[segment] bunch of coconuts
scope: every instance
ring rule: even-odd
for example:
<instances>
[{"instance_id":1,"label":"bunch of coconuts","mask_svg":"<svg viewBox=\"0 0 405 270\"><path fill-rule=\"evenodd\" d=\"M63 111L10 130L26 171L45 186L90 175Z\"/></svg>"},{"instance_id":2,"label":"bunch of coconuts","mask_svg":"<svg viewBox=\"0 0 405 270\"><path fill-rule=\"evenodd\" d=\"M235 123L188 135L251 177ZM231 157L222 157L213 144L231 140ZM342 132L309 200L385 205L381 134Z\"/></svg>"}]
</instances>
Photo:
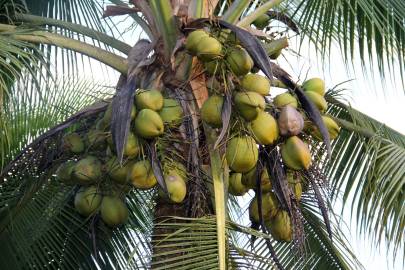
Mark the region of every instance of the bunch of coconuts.
<instances>
[{"instance_id":1,"label":"bunch of coconuts","mask_svg":"<svg viewBox=\"0 0 405 270\"><path fill-rule=\"evenodd\" d=\"M183 111L179 103L174 99L164 98L159 90L153 89L137 89L131 113L131 126L123 152L124 158L121 164L114 153L114 147L109 127L112 119L112 105L110 104L104 113L100 114L94 125L85 134L73 133L66 134L62 139L61 145L66 161L58 166L56 173L57 179L67 185L78 185L78 190L74 199L74 206L81 215L88 217L99 213L101 218L105 224L111 227L115 227L126 222L128 215L128 210L125 204L125 194L133 188L144 190L156 187L157 181L151 166L150 160L144 152L143 146L147 141L163 134L166 129L176 128L181 124L183 117ZM168 192L167 200L173 203L179 203L183 201L186 195L186 169L180 162L172 161L162 165Z\"/></svg>"},{"instance_id":2,"label":"bunch of coconuts","mask_svg":"<svg viewBox=\"0 0 405 270\"><path fill-rule=\"evenodd\" d=\"M204 65L207 76L206 84L209 91L209 96L202 106L200 111L202 122L217 130L222 127L222 112L226 93L232 92L232 108L229 138L226 145L225 157L231 171L229 178L229 193L235 196L242 196L251 189L256 190L256 175L260 176L262 191L262 210L264 221L275 240L283 241L292 241L292 230L291 221L288 213L280 207L273 190L267 169L257 172L256 164L258 160L258 145L278 145L280 150L286 174L286 181L295 195L296 200L300 201L303 190L302 181L299 171L308 169L311 164L311 154L307 143L303 141L303 133L321 140L321 136L317 128L309 122L304 121L305 114L294 94L287 92L277 96L267 105L264 96L269 96L270 82L266 77L253 73L254 64L248 52L235 41L235 37L231 35L223 41L223 35L216 35L205 30L195 30L188 35L185 46L188 52L199 59ZM302 86L308 98L314 103L321 113L325 112L328 104L324 98L325 88L324 81L318 78L313 78L304 82ZM336 138L339 132L339 127L331 117L323 115L323 119L332 139ZM259 222L257 197L251 201L249 208L250 219L254 222Z\"/></svg>"}]
</instances>

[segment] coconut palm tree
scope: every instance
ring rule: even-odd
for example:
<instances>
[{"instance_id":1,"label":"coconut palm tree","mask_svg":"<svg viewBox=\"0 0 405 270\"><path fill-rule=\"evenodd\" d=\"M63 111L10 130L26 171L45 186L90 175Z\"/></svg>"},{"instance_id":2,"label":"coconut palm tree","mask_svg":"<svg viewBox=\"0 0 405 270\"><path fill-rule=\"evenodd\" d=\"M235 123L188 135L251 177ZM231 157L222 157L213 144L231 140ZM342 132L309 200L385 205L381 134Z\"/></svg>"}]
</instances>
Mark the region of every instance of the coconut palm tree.
<instances>
[{"instance_id":1,"label":"coconut palm tree","mask_svg":"<svg viewBox=\"0 0 405 270\"><path fill-rule=\"evenodd\" d=\"M254 1L185 0L179 1L110 0L106 5L92 0L40 0L34 1L0 0L0 131L1 178L0 191L0 265L2 269L42 269L46 268L83 269L274 269L362 269L339 225L339 217L330 206L343 195L344 207L351 207L360 229L373 237L377 246L385 239L394 254L403 248L405 160L405 136L345 104L337 88L328 90L325 95L328 106L327 113L342 129L333 142L318 109L303 91L303 87L272 59L282 52L292 35L299 35L315 45L323 61L327 61L333 43L340 45L343 59L349 64L358 55L365 65L368 59L376 59L381 76L397 67L403 75L405 38L405 5L401 0L375 1L288 0ZM299 109L306 117L306 125L322 131L317 136L306 129L300 136L309 145L312 166L294 172L304 187L302 199L298 199L286 177L287 167L281 150L287 143L283 137L271 145L259 145L257 171L266 170L278 205L277 212L286 211L288 222L282 223L284 229L292 227L292 241L278 241L264 213L264 185L258 172L253 177L255 189L240 197L227 193L233 187L229 180L233 164L224 154L235 134L251 134L234 108L232 93L240 82L227 58L231 51L242 47L251 56L255 69L261 70L274 87L285 89L298 99ZM97 207L89 217L80 216L74 202L80 188L78 184L63 183L55 176L57 168L68 159L81 159L82 155L69 155L61 145L65 135L74 132L83 136L95 128L111 140L106 150L87 145L86 151L103 160L114 153L123 163L126 142L132 129L131 114L134 96L141 94L141 89L160 89L165 96L176 100L182 112L181 125L164 125L165 133L151 139L142 139L142 157L149 161L158 186L145 190L111 183L106 170L99 188L105 196L121 197L129 211L125 224L111 227ZM203 53L194 58L184 46L186 38L198 28L207 31L226 48L214 57L214 75L219 81L223 99L220 128L214 128L201 119L200 110L214 88ZM174 163L183 163L182 178L187 180L187 195L182 203L176 203L166 176ZM272 95L266 97L266 111L276 118L279 113ZM257 201L258 219L249 220L248 205L253 195ZM118 80L115 85L93 79L100 72ZM109 109L112 120L101 126ZM355 199L347 200L353 191Z\"/></svg>"}]
</instances>

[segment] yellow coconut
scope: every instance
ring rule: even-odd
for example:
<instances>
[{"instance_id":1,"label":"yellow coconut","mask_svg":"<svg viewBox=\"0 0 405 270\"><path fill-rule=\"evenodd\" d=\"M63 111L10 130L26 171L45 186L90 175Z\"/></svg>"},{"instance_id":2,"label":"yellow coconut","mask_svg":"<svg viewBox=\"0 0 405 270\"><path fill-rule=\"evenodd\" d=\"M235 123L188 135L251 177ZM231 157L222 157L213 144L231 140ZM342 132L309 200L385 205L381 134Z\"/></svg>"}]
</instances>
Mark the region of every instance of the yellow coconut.
<instances>
[{"instance_id":1,"label":"yellow coconut","mask_svg":"<svg viewBox=\"0 0 405 270\"><path fill-rule=\"evenodd\" d=\"M90 186L88 187L83 187L79 189L75 196L74 203L75 208L79 213L80 214L87 217L94 213L99 207L101 203L102 199L102 197L96 186Z\"/></svg>"},{"instance_id":2,"label":"yellow coconut","mask_svg":"<svg viewBox=\"0 0 405 270\"><path fill-rule=\"evenodd\" d=\"M248 190L249 189L245 186L244 185L241 180L242 178L242 174L240 173L231 173L229 177L229 187L228 189L229 193L235 196L243 196Z\"/></svg>"},{"instance_id":3,"label":"yellow coconut","mask_svg":"<svg viewBox=\"0 0 405 270\"><path fill-rule=\"evenodd\" d=\"M163 107L159 112L159 114L164 123L170 124L173 125L180 125L184 116L183 111L178 101L174 99L164 99Z\"/></svg>"},{"instance_id":4,"label":"yellow coconut","mask_svg":"<svg viewBox=\"0 0 405 270\"><path fill-rule=\"evenodd\" d=\"M226 58L226 62L228 63L231 70L236 76L242 76L248 73L253 67L254 63L250 56L249 55L246 50L239 46L233 48L227 56Z\"/></svg>"},{"instance_id":5,"label":"yellow coconut","mask_svg":"<svg viewBox=\"0 0 405 270\"><path fill-rule=\"evenodd\" d=\"M124 147L124 153L123 151L124 156L129 157L127 158L132 158L137 157L141 150L141 145L138 138L131 132L128 133L128 134L126 143Z\"/></svg>"},{"instance_id":6,"label":"yellow coconut","mask_svg":"<svg viewBox=\"0 0 405 270\"><path fill-rule=\"evenodd\" d=\"M281 153L284 164L289 168L295 170L308 169L311 164L311 154L309 150L308 145L296 136L291 136L293 137L289 137L281 147Z\"/></svg>"},{"instance_id":7,"label":"yellow coconut","mask_svg":"<svg viewBox=\"0 0 405 270\"><path fill-rule=\"evenodd\" d=\"M276 107L279 108L283 107L284 106L289 105L295 108L298 108L298 102L296 98L292 95L290 93L286 92L278 95L275 97L273 102Z\"/></svg>"},{"instance_id":8,"label":"yellow coconut","mask_svg":"<svg viewBox=\"0 0 405 270\"><path fill-rule=\"evenodd\" d=\"M301 178L297 171L287 170L286 176L288 184L292 190L298 202L299 201L301 200L302 193L302 189Z\"/></svg>"},{"instance_id":9,"label":"yellow coconut","mask_svg":"<svg viewBox=\"0 0 405 270\"><path fill-rule=\"evenodd\" d=\"M325 112L328 106L326 101L324 97L320 95L316 92L312 91L307 91L303 93L311 100L321 113Z\"/></svg>"},{"instance_id":10,"label":"yellow coconut","mask_svg":"<svg viewBox=\"0 0 405 270\"><path fill-rule=\"evenodd\" d=\"M266 224L273 238L278 241L283 241L290 242L292 239L292 233L293 235L291 220L289 216L287 211L281 210L277 212L277 213L272 219L268 220L267 220Z\"/></svg>"},{"instance_id":11,"label":"yellow coconut","mask_svg":"<svg viewBox=\"0 0 405 270\"><path fill-rule=\"evenodd\" d=\"M103 221L107 226L111 227L115 227L120 225L126 222L128 218L128 210L125 204L120 198L113 196L105 196L102 200L100 212L101 212L101 217Z\"/></svg>"},{"instance_id":12,"label":"yellow coconut","mask_svg":"<svg viewBox=\"0 0 405 270\"><path fill-rule=\"evenodd\" d=\"M325 95L325 84L323 80L319 78L313 78L308 80L303 83L302 87L304 90L305 91L311 91L323 96Z\"/></svg>"},{"instance_id":13,"label":"yellow coconut","mask_svg":"<svg viewBox=\"0 0 405 270\"><path fill-rule=\"evenodd\" d=\"M80 135L76 133L70 133L63 136L62 141L62 147L63 151L67 151L67 152L76 154L79 153L83 152L85 147L84 143Z\"/></svg>"},{"instance_id":14,"label":"yellow coconut","mask_svg":"<svg viewBox=\"0 0 405 270\"><path fill-rule=\"evenodd\" d=\"M280 135L285 136L294 136L300 134L304 127L304 120L301 114L293 107L289 105L287 105L283 107L282 108L277 121L280 132Z\"/></svg>"},{"instance_id":15,"label":"yellow coconut","mask_svg":"<svg viewBox=\"0 0 405 270\"><path fill-rule=\"evenodd\" d=\"M276 196L271 192L267 193L263 193L262 196L262 216L264 221L268 221L276 215L278 211L278 202ZM257 199L256 195L251 202L249 206L249 215L251 220L255 222L259 222L258 197Z\"/></svg>"},{"instance_id":16,"label":"yellow coconut","mask_svg":"<svg viewBox=\"0 0 405 270\"><path fill-rule=\"evenodd\" d=\"M253 169L246 173L242 175L242 182L247 188L257 190L256 179L256 167L253 168ZM260 176L261 186L263 194L264 193L270 192L272 188L272 186L266 169L263 168L262 172Z\"/></svg>"},{"instance_id":17,"label":"yellow coconut","mask_svg":"<svg viewBox=\"0 0 405 270\"><path fill-rule=\"evenodd\" d=\"M202 30L195 30L188 35L186 41L185 46L187 50L190 54L195 55L197 54L197 46L202 38L205 37L209 37L208 33L206 31Z\"/></svg>"},{"instance_id":18,"label":"yellow coconut","mask_svg":"<svg viewBox=\"0 0 405 270\"><path fill-rule=\"evenodd\" d=\"M98 180L102 177L101 167L101 163L96 157L92 156L88 156L78 161L75 166L74 166L72 175L75 180L84 185L93 183Z\"/></svg>"},{"instance_id":19,"label":"yellow coconut","mask_svg":"<svg viewBox=\"0 0 405 270\"><path fill-rule=\"evenodd\" d=\"M339 134L340 130L340 126L330 117L325 115L321 117L327 129L331 140L336 139ZM311 123L310 134L319 140L322 140L322 136L319 131L319 130L316 126Z\"/></svg>"},{"instance_id":20,"label":"yellow coconut","mask_svg":"<svg viewBox=\"0 0 405 270\"><path fill-rule=\"evenodd\" d=\"M258 93L264 96L268 95L270 90L270 84L269 80L265 77L257 74L252 74L252 73L244 76L241 82L241 86L245 91L249 91Z\"/></svg>"},{"instance_id":21,"label":"yellow coconut","mask_svg":"<svg viewBox=\"0 0 405 270\"><path fill-rule=\"evenodd\" d=\"M199 41L196 48L197 53L197 57L204 62L208 62L220 57L221 55L222 50L222 46L220 42L216 39L212 37L202 37Z\"/></svg>"},{"instance_id":22,"label":"yellow coconut","mask_svg":"<svg viewBox=\"0 0 405 270\"><path fill-rule=\"evenodd\" d=\"M135 119L135 125L134 123L135 131L139 136L140 136L144 138L152 138L160 135L163 134L164 130L164 125L162 120L158 113L150 109L144 109L140 111Z\"/></svg>"},{"instance_id":23,"label":"yellow coconut","mask_svg":"<svg viewBox=\"0 0 405 270\"><path fill-rule=\"evenodd\" d=\"M255 120L259 113L263 111L265 107L265 101L263 97L259 94L255 92L237 92L234 97L234 102L236 107L240 114L245 120L250 121Z\"/></svg>"},{"instance_id":24,"label":"yellow coconut","mask_svg":"<svg viewBox=\"0 0 405 270\"><path fill-rule=\"evenodd\" d=\"M265 14L263 14L260 16L255 20L254 20L252 24L255 26L256 26L256 28L261 30L268 26L270 19L269 15Z\"/></svg>"},{"instance_id":25,"label":"yellow coconut","mask_svg":"<svg viewBox=\"0 0 405 270\"><path fill-rule=\"evenodd\" d=\"M187 190L186 184L184 180L175 170L171 170L164 176L165 178L165 182L167 187L169 198L172 201L176 203L181 203L185 198Z\"/></svg>"},{"instance_id":26,"label":"yellow coconut","mask_svg":"<svg viewBox=\"0 0 405 270\"><path fill-rule=\"evenodd\" d=\"M71 160L65 162L60 165L59 166L56 171L56 176L59 181L65 183L63 184L69 185L74 184L74 179L72 179L72 175L76 162Z\"/></svg>"},{"instance_id":27,"label":"yellow coconut","mask_svg":"<svg viewBox=\"0 0 405 270\"><path fill-rule=\"evenodd\" d=\"M141 160L132 165L129 169L129 178L135 188L144 189L149 189L153 187L157 184L157 180L153 172L150 162L146 160Z\"/></svg>"},{"instance_id":28,"label":"yellow coconut","mask_svg":"<svg viewBox=\"0 0 405 270\"><path fill-rule=\"evenodd\" d=\"M160 91L155 89L146 90L140 89L136 92L135 98L136 102L136 106L138 110L146 109L150 109L156 111L162 109L163 105L163 97Z\"/></svg>"},{"instance_id":29,"label":"yellow coconut","mask_svg":"<svg viewBox=\"0 0 405 270\"><path fill-rule=\"evenodd\" d=\"M240 173L245 173L252 169L255 166L258 159L258 149L256 144L253 138L249 136L243 136L239 137L235 137L228 141L226 152L226 159L230 168L234 171Z\"/></svg>"},{"instance_id":30,"label":"yellow coconut","mask_svg":"<svg viewBox=\"0 0 405 270\"><path fill-rule=\"evenodd\" d=\"M214 95L208 98L204 103L201 109L201 117L204 122L213 127L217 128L222 126L222 118L221 116L224 99L222 96Z\"/></svg>"},{"instance_id":31,"label":"yellow coconut","mask_svg":"<svg viewBox=\"0 0 405 270\"><path fill-rule=\"evenodd\" d=\"M106 169L108 174L112 180L119 184L125 184L129 182L129 177L128 173L132 167L133 163L133 162L128 161L124 161L123 164L120 164L117 158L118 157L113 156L106 164Z\"/></svg>"},{"instance_id":32,"label":"yellow coconut","mask_svg":"<svg viewBox=\"0 0 405 270\"><path fill-rule=\"evenodd\" d=\"M255 120L251 121L249 126L252 136L258 144L269 145L267 144L272 144L277 140L279 135L277 123L275 119L269 114L261 110Z\"/></svg>"}]
</instances>

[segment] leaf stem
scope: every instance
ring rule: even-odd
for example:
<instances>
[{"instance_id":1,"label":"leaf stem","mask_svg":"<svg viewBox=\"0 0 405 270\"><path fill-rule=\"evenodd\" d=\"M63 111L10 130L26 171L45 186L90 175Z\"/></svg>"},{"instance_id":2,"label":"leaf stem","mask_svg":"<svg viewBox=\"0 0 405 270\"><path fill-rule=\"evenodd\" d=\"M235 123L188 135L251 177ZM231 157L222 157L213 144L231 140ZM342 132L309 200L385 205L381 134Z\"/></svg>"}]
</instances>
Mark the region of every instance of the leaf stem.
<instances>
[{"instance_id":1,"label":"leaf stem","mask_svg":"<svg viewBox=\"0 0 405 270\"><path fill-rule=\"evenodd\" d=\"M259 17L264 14L270 9L280 4L283 0L270 0L262 5L253 12L247 16L245 17L237 23L237 26L241 27L245 27L248 26L255 20Z\"/></svg>"}]
</instances>

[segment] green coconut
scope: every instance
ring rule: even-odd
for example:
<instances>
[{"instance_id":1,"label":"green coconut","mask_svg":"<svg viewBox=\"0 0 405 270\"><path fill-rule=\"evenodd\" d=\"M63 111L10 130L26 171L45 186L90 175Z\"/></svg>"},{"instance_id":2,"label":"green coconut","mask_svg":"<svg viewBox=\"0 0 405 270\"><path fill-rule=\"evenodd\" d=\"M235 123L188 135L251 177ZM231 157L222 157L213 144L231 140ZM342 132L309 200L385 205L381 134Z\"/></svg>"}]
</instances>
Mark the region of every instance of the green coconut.
<instances>
[{"instance_id":1,"label":"green coconut","mask_svg":"<svg viewBox=\"0 0 405 270\"><path fill-rule=\"evenodd\" d=\"M147 90L139 89L136 94L135 96L136 106L138 110L146 109L150 109L156 111L158 111L162 109L164 100L162 95L160 91L155 89L149 89Z\"/></svg>"},{"instance_id":2,"label":"green coconut","mask_svg":"<svg viewBox=\"0 0 405 270\"><path fill-rule=\"evenodd\" d=\"M65 162L60 165L59 166L56 171L56 176L59 181L64 183L65 184L69 185L74 184L74 182L72 178L72 175L76 162L72 160L70 160Z\"/></svg>"},{"instance_id":3,"label":"green coconut","mask_svg":"<svg viewBox=\"0 0 405 270\"><path fill-rule=\"evenodd\" d=\"M226 58L226 62L227 62L232 72L237 76L242 76L248 73L253 67L254 63L250 56L247 52L246 50L239 46L233 48L227 56Z\"/></svg>"},{"instance_id":4,"label":"green coconut","mask_svg":"<svg viewBox=\"0 0 405 270\"><path fill-rule=\"evenodd\" d=\"M204 62L208 62L218 58L221 57L222 47L221 43L215 38L211 37L202 37L199 41L196 48L197 53L197 57Z\"/></svg>"},{"instance_id":5,"label":"green coconut","mask_svg":"<svg viewBox=\"0 0 405 270\"><path fill-rule=\"evenodd\" d=\"M222 61L214 60L213 61L207 62L204 63L204 67L206 72L210 75L220 74L220 72L224 67L224 65Z\"/></svg>"},{"instance_id":6,"label":"green coconut","mask_svg":"<svg viewBox=\"0 0 405 270\"><path fill-rule=\"evenodd\" d=\"M298 102L296 98L292 95L290 93L286 92L278 95L275 97L273 102L276 107L279 108L283 107L284 106L289 105L295 108L298 108Z\"/></svg>"},{"instance_id":7,"label":"green coconut","mask_svg":"<svg viewBox=\"0 0 405 270\"><path fill-rule=\"evenodd\" d=\"M258 93L264 96L268 95L270 90L270 84L269 80L265 77L257 74L253 74L252 73L245 75L242 79L241 83L241 87L246 91L249 91Z\"/></svg>"},{"instance_id":8,"label":"green coconut","mask_svg":"<svg viewBox=\"0 0 405 270\"><path fill-rule=\"evenodd\" d=\"M291 220L289 216L287 211L283 210L281 210L277 212L277 214L271 219L267 220L267 222L265 223L269 230L273 238L278 241L283 241L290 242L292 239L292 233L293 235Z\"/></svg>"},{"instance_id":9,"label":"green coconut","mask_svg":"<svg viewBox=\"0 0 405 270\"><path fill-rule=\"evenodd\" d=\"M234 171L240 173L245 173L252 169L256 165L258 158L258 149L254 139L249 136L245 136L241 137L235 137L229 140L227 144L226 153L226 159L230 168Z\"/></svg>"},{"instance_id":10,"label":"green coconut","mask_svg":"<svg viewBox=\"0 0 405 270\"><path fill-rule=\"evenodd\" d=\"M272 144L279 138L278 126L276 121L270 114L263 111L260 111L257 116L254 120L250 122L249 126L252 136L258 144L267 145Z\"/></svg>"},{"instance_id":11,"label":"green coconut","mask_svg":"<svg viewBox=\"0 0 405 270\"><path fill-rule=\"evenodd\" d=\"M201 39L205 37L209 37L208 33L206 31L202 30L195 30L188 35L186 41L185 46L188 52L193 55L197 55L197 47Z\"/></svg>"},{"instance_id":12,"label":"green coconut","mask_svg":"<svg viewBox=\"0 0 405 270\"><path fill-rule=\"evenodd\" d=\"M129 176L130 180L135 188L144 189L149 189L153 187L157 184L157 180L153 172L150 162L146 160L142 160L137 162L130 167Z\"/></svg>"},{"instance_id":13,"label":"green coconut","mask_svg":"<svg viewBox=\"0 0 405 270\"><path fill-rule=\"evenodd\" d=\"M237 92L234 97L234 102L237 109L240 114L245 120L250 121L254 120L260 114L258 113L263 111L265 107L265 101L263 97L259 94L255 92Z\"/></svg>"},{"instance_id":14,"label":"green coconut","mask_svg":"<svg viewBox=\"0 0 405 270\"><path fill-rule=\"evenodd\" d=\"M76 154L81 153L84 151L85 147L84 143L81 137L78 133L71 133L64 135L62 139L62 149L67 152Z\"/></svg>"},{"instance_id":15,"label":"green coconut","mask_svg":"<svg viewBox=\"0 0 405 270\"><path fill-rule=\"evenodd\" d=\"M340 126L330 117L325 115L321 117L327 129L331 140L336 139L340 132ZM311 126L310 130L310 134L313 136L318 140L322 140L322 135L321 135L319 130L316 126L311 123L310 126Z\"/></svg>"},{"instance_id":16,"label":"green coconut","mask_svg":"<svg viewBox=\"0 0 405 270\"><path fill-rule=\"evenodd\" d=\"M75 208L78 212L80 214L86 217L87 217L94 213L99 207L101 203L102 199L102 197L96 186L90 186L88 187L81 187L75 196L74 203Z\"/></svg>"},{"instance_id":17,"label":"green coconut","mask_svg":"<svg viewBox=\"0 0 405 270\"><path fill-rule=\"evenodd\" d=\"M73 178L83 185L88 184L94 183L102 177L102 173L101 168L102 167L101 163L96 157L92 156L87 156L77 162L73 169L73 175L72 173Z\"/></svg>"},{"instance_id":18,"label":"green coconut","mask_svg":"<svg viewBox=\"0 0 405 270\"><path fill-rule=\"evenodd\" d=\"M221 116L224 99L222 96L217 95L213 95L208 98L204 103L201 109L201 117L204 122L213 127L217 128L222 126L222 116Z\"/></svg>"},{"instance_id":19,"label":"green coconut","mask_svg":"<svg viewBox=\"0 0 405 270\"><path fill-rule=\"evenodd\" d=\"M278 202L276 196L271 192L267 193L263 193L262 196L262 216L264 221L267 221L273 218L277 214L278 210ZM257 199L256 195L251 202L249 206L249 215L251 220L255 222L259 222L258 197Z\"/></svg>"},{"instance_id":20,"label":"green coconut","mask_svg":"<svg viewBox=\"0 0 405 270\"><path fill-rule=\"evenodd\" d=\"M270 59L275 60L281 55L282 51L282 49L280 49L270 54L269 57Z\"/></svg>"},{"instance_id":21,"label":"green coconut","mask_svg":"<svg viewBox=\"0 0 405 270\"><path fill-rule=\"evenodd\" d=\"M125 204L120 198L113 196L104 196L101 203L101 208L100 210L101 214L101 218L106 225L110 227L115 227L120 225L126 222L128 218L129 213L127 208Z\"/></svg>"},{"instance_id":22,"label":"green coconut","mask_svg":"<svg viewBox=\"0 0 405 270\"><path fill-rule=\"evenodd\" d=\"M302 141L301 139L296 136L292 136L287 139L281 147L281 153L282 159L285 165L289 168L295 170L308 169L311 164L311 154L307 144Z\"/></svg>"},{"instance_id":23,"label":"green coconut","mask_svg":"<svg viewBox=\"0 0 405 270\"><path fill-rule=\"evenodd\" d=\"M159 114L163 122L172 125L180 125L184 116L183 111L178 101L174 99L164 99L163 106L163 107L159 112Z\"/></svg>"},{"instance_id":24,"label":"green coconut","mask_svg":"<svg viewBox=\"0 0 405 270\"><path fill-rule=\"evenodd\" d=\"M124 146L123 152L124 156L129 157L127 158L132 158L137 157L141 150L141 145L138 138L136 137L134 133L130 132L129 132L127 136L127 140Z\"/></svg>"},{"instance_id":25,"label":"green coconut","mask_svg":"<svg viewBox=\"0 0 405 270\"><path fill-rule=\"evenodd\" d=\"M156 112L150 109L144 109L140 111L135 119L135 125L134 123L135 131L139 136L140 136L144 138L153 138L158 136L164 133L164 126L163 121L159 114Z\"/></svg>"},{"instance_id":26,"label":"green coconut","mask_svg":"<svg viewBox=\"0 0 405 270\"><path fill-rule=\"evenodd\" d=\"M235 196L243 196L248 190L248 189L242 182L242 174L240 173L231 173L229 177L229 187L228 189L229 193Z\"/></svg>"},{"instance_id":27,"label":"green coconut","mask_svg":"<svg viewBox=\"0 0 405 270\"><path fill-rule=\"evenodd\" d=\"M181 203L185 198L187 190L186 184L184 180L175 170L172 170L168 172L168 173L164 175L165 181L167 187L169 198L172 202L179 203Z\"/></svg>"},{"instance_id":28,"label":"green coconut","mask_svg":"<svg viewBox=\"0 0 405 270\"><path fill-rule=\"evenodd\" d=\"M247 188L257 190L256 179L256 167L253 168L253 169L248 172L244 174L242 174L242 182ZM272 186L266 169L263 169L260 177L262 192L265 193L269 192L272 190Z\"/></svg>"},{"instance_id":29,"label":"green coconut","mask_svg":"<svg viewBox=\"0 0 405 270\"><path fill-rule=\"evenodd\" d=\"M306 81L302 84L302 89L303 87L304 91L309 91L314 92L322 96L326 95L325 94L325 83L322 79L318 78L313 78Z\"/></svg>"},{"instance_id":30,"label":"green coconut","mask_svg":"<svg viewBox=\"0 0 405 270\"><path fill-rule=\"evenodd\" d=\"M103 132L105 131L94 129L92 129L88 131L86 135L86 143L89 148L95 150L101 150L105 148L106 146L106 141L108 134L109 133Z\"/></svg>"},{"instance_id":31,"label":"green coconut","mask_svg":"<svg viewBox=\"0 0 405 270\"><path fill-rule=\"evenodd\" d=\"M128 173L130 170L133 164L133 162L128 161L124 161L123 164L120 164L117 157L113 156L106 164L106 169L108 174L112 180L119 184L125 184L129 182L129 178Z\"/></svg>"},{"instance_id":32,"label":"green coconut","mask_svg":"<svg viewBox=\"0 0 405 270\"><path fill-rule=\"evenodd\" d=\"M314 91L304 91L305 95L311 100L321 113L322 113L326 111L328 106L327 103L327 102L323 96Z\"/></svg>"},{"instance_id":33,"label":"green coconut","mask_svg":"<svg viewBox=\"0 0 405 270\"><path fill-rule=\"evenodd\" d=\"M287 105L283 107L282 107L277 121L281 137L282 136L294 136L300 134L304 127L304 121L303 117L293 106Z\"/></svg>"},{"instance_id":34,"label":"green coconut","mask_svg":"<svg viewBox=\"0 0 405 270\"><path fill-rule=\"evenodd\" d=\"M258 29L262 30L263 29L268 26L270 20L270 16L266 14L263 14L260 16L255 20L254 20L252 24Z\"/></svg>"}]
</instances>

